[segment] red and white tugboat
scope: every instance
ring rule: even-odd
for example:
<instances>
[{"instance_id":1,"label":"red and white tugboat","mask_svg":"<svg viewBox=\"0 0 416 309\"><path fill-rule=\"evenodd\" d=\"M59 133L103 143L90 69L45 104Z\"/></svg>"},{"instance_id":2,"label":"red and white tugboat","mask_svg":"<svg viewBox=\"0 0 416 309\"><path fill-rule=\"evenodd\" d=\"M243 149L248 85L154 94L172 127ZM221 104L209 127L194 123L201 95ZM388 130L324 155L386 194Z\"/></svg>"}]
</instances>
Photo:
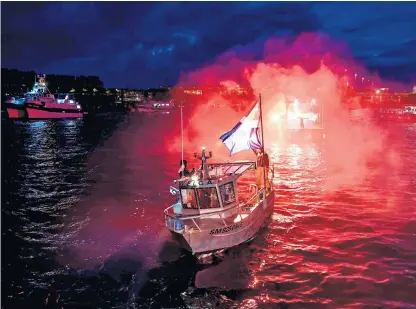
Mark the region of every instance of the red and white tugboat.
<instances>
[{"instance_id":1,"label":"red and white tugboat","mask_svg":"<svg viewBox=\"0 0 416 309\"><path fill-rule=\"evenodd\" d=\"M35 96L26 100L25 105L27 116L30 119L53 119L76 118L83 118L83 113L81 107L72 95L68 94L58 100L55 97L48 89L46 85L46 75L38 75L39 79L38 83L44 87L44 91L37 96Z\"/></svg>"}]
</instances>

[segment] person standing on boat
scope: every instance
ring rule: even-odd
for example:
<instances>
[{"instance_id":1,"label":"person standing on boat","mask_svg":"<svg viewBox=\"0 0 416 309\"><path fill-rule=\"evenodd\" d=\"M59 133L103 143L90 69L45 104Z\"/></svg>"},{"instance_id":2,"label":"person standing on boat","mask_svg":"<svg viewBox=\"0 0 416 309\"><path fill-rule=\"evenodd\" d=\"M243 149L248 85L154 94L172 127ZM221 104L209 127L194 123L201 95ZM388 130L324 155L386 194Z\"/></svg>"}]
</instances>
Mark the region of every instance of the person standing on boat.
<instances>
[{"instance_id":1,"label":"person standing on boat","mask_svg":"<svg viewBox=\"0 0 416 309\"><path fill-rule=\"evenodd\" d=\"M178 172L179 173L179 177L182 178L187 177L191 177L194 173L194 168L190 173L189 170L187 168L187 161L185 160L181 160L180 163L180 168Z\"/></svg>"},{"instance_id":2,"label":"person standing on boat","mask_svg":"<svg viewBox=\"0 0 416 309\"><path fill-rule=\"evenodd\" d=\"M300 128L303 129L305 128L304 124L304 120L303 117L300 117Z\"/></svg>"},{"instance_id":3,"label":"person standing on boat","mask_svg":"<svg viewBox=\"0 0 416 309\"><path fill-rule=\"evenodd\" d=\"M270 161L269 163L269 158L268 153L264 152L264 148L255 151L255 152L257 156L257 160L256 165L257 165L256 174L256 183L258 190L262 189L263 188L264 180L264 172L266 176L266 186L267 190L271 190L271 185L268 177L269 167Z\"/></svg>"},{"instance_id":4,"label":"person standing on boat","mask_svg":"<svg viewBox=\"0 0 416 309\"><path fill-rule=\"evenodd\" d=\"M176 200L176 203L171 207L173 207L173 211L176 217L174 221L176 231L177 230L182 230L184 227L183 222L181 218L182 214L182 204L180 199L179 196Z\"/></svg>"}]
</instances>

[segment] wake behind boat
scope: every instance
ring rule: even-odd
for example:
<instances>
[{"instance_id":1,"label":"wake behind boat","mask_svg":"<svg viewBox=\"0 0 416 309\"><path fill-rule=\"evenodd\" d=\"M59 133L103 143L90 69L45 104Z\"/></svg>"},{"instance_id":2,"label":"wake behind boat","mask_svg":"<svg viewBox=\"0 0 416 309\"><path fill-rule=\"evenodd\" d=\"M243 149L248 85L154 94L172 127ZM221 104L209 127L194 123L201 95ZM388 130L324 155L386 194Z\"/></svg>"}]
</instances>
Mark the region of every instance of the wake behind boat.
<instances>
[{"instance_id":1,"label":"wake behind boat","mask_svg":"<svg viewBox=\"0 0 416 309\"><path fill-rule=\"evenodd\" d=\"M255 237L273 211L274 201L274 191L272 186L273 172L270 180L268 157L259 139L258 130L261 117L261 99L246 118L245 117L230 131L221 136L221 140L230 150L230 155L245 150L257 150L258 162L243 162L207 164L207 160L212 157L212 152L207 156L203 147L201 156L195 155L201 162L201 168L192 174L186 171L186 162L182 157L180 174L182 177L176 181L177 187L171 186L171 194L179 194L176 204L169 207L164 211L166 225L174 237L183 248L194 254L202 254L236 246ZM256 177L256 184L252 183Z\"/></svg>"}]
</instances>

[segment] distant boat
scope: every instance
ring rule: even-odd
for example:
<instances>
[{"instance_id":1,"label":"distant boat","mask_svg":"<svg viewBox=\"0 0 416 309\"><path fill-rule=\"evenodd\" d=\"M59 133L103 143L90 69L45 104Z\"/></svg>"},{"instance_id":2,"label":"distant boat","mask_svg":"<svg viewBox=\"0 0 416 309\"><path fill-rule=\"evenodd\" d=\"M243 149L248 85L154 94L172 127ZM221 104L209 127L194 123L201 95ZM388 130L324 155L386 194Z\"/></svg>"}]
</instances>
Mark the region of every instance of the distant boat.
<instances>
[{"instance_id":1,"label":"distant boat","mask_svg":"<svg viewBox=\"0 0 416 309\"><path fill-rule=\"evenodd\" d=\"M409 123L416 123L416 106L404 106L404 108L381 108L377 109L376 114L379 118L388 121L398 122Z\"/></svg>"},{"instance_id":2,"label":"distant boat","mask_svg":"<svg viewBox=\"0 0 416 309\"><path fill-rule=\"evenodd\" d=\"M39 84L44 86L43 92L30 98L26 100L24 104L26 109L27 117L30 119L50 119L73 118L82 118L83 114L82 109L80 105L76 100L74 94L71 93L67 94L59 94L57 99L53 94L52 95L46 86L45 75L41 75L43 76L39 76Z\"/></svg>"},{"instance_id":3,"label":"distant boat","mask_svg":"<svg viewBox=\"0 0 416 309\"><path fill-rule=\"evenodd\" d=\"M36 80L31 90L27 92L22 96L13 96L5 101L5 105L8 115L9 119L19 119L27 117L25 102L32 99L36 96L40 96L44 93L46 89L46 83L41 83ZM40 78L40 75L37 76Z\"/></svg>"},{"instance_id":4,"label":"distant boat","mask_svg":"<svg viewBox=\"0 0 416 309\"><path fill-rule=\"evenodd\" d=\"M159 101L155 102L151 102L153 109L158 110L170 110L174 108L174 105L172 101Z\"/></svg>"},{"instance_id":5,"label":"distant boat","mask_svg":"<svg viewBox=\"0 0 416 309\"><path fill-rule=\"evenodd\" d=\"M326 131L324 127L323 110L323 106L314 99L301 101L295 98L291 98L286 101L286 110L271 114L271 122L273 122L276 130L283 133L282 134L290 140L298 140L326 138Z\"/></svg>"},{"instance_id":6,"label":"distant boat","mask_svg":"<svg viewBox=\"0 0 416 309\"><path fill-rule=\"evenodd\" d=\"M170 111L175 108L175 104L171 101L150 101L150 102L139 104L137 108L138 111L144 113L162 112L169 113L169 111Z\"/></svg>"}]
</instances>

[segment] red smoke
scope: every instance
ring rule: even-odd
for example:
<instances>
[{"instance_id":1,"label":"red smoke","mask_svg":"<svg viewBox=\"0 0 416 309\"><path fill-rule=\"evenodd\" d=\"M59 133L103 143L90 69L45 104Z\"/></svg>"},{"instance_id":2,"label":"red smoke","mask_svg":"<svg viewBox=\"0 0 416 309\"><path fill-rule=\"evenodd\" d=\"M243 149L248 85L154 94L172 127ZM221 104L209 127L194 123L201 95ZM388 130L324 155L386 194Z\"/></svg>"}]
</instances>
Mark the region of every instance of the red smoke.
<instances>
[{"instance_id":1,"label":"red smoke","mask_svg":"<svg viewBox=\"0 0 416 309\"><path fill-rule=\"evenodd\" d=\"M389 148L388 156L385 152L389 142L386 133L370 119L369 115L364 115L358 124L352 119L346 106L344 92L347 82L351 83L355 73L372 79L376 85L380 83L380 79L367 71L354 61L345 44L333 41L325 35L308 33L301 35L294 40L275 38L268 39L263 46L263 59L255 60L255 51L250 50L251 46L247 46L244 55L240 57L237 52L228 52L218 57L212 64L181 76L174 99L180 101L184 99L178 87L193 85L204 92L207 87L220 86L225 89L238 91L238 87L246 88L247 92L243 97L222 94L219 89L215 94L203 93L203 96L187 96L184 110L185 116L184 149L187 157L203 145L214 152L213 161L225 160L254 159L253 154L249 152L240 153L230 159L227 147L220 142L219 137L234 126L248 111L253 105L255 99L261 94L262 98L264 129L266 149L274 147L286 147L289 138L276 119L279 114L285 112L285 99L290 96L302 99L313 98L322 105L326 138L323 154L328 175L325 188L332 191L345 186L360 186L368 177L386 173L393 174L400 168L400 162L393 149ZM177 129L169 137L175 136L175 143L170 142L167 147L170 152L179 152L181 148L179 117ZM376 169L373 165L375 158L383 158L383 162ZM231 107L230 102L242 101L243 107Z\"/></svg>"},{"instance_id":2,"label":"red smoke","mask_svg":"<svg viewBox=\"0 0 416 309\"><path fill-rule=\"evenodd\" d=\"M213 64L183 75L174 92L174 99L178 101L186 100L184 110L184 145L185 157L193 168L192 154L204 146L215 154L211 161L254 159L254 155L249 151L242 152L230 158L228 150L218 139L221 135L232 128L254 104L254 100L261 94L264 116L266 149L270 152L272 160L279 163L279 157L274 153L277 148L300 153L292 156L322 156L325 172L324 187L330 193L340 188L353 189L363 185L370 177L382 186L393 186L398 183L397 179L402 163L386 131L373 123L364 110L359 111L363 114L360 124L353 120L342 101L345 76L350 76L349 71L364 74L365 70L353 61L344 45L330 40L324 36L312 34L303 34L293 41L286 39L270 39L264 45L262 60L256 60L257 51L250 46L240 49L245 53L229 52L217 58ZM102 147L94 152L89 160L90 178L96 182L90 196L78 205L74 215L68 216L63 235L71 240L71 248L59 259L61 263L82 267L95 266L124 249L134 247L144 261L153 260L168 234L164 224L163 209L173 202L168 192L169 185L178 174L181 147L180 112L169 115L156 114L152 116L134 113ZM275 116L285 110L285 99L290 95L300 99L313 98L323 106L324 122L326 137L318 154L308 154L308 147L302 149L290 142L286 131L282 130ZM203 96L185 95L179 87L188 84L195 84L195 90L203 89ZM299 169L322 169L322 167L299 166ZM243 88L247 91L242 97L235 94ZM395 140L394 146L400 144L400 133ZM217 88L209 94L206 89L212 86ZM234 95L223 90L235 90Z\"/></svg>"}]
</instances>

